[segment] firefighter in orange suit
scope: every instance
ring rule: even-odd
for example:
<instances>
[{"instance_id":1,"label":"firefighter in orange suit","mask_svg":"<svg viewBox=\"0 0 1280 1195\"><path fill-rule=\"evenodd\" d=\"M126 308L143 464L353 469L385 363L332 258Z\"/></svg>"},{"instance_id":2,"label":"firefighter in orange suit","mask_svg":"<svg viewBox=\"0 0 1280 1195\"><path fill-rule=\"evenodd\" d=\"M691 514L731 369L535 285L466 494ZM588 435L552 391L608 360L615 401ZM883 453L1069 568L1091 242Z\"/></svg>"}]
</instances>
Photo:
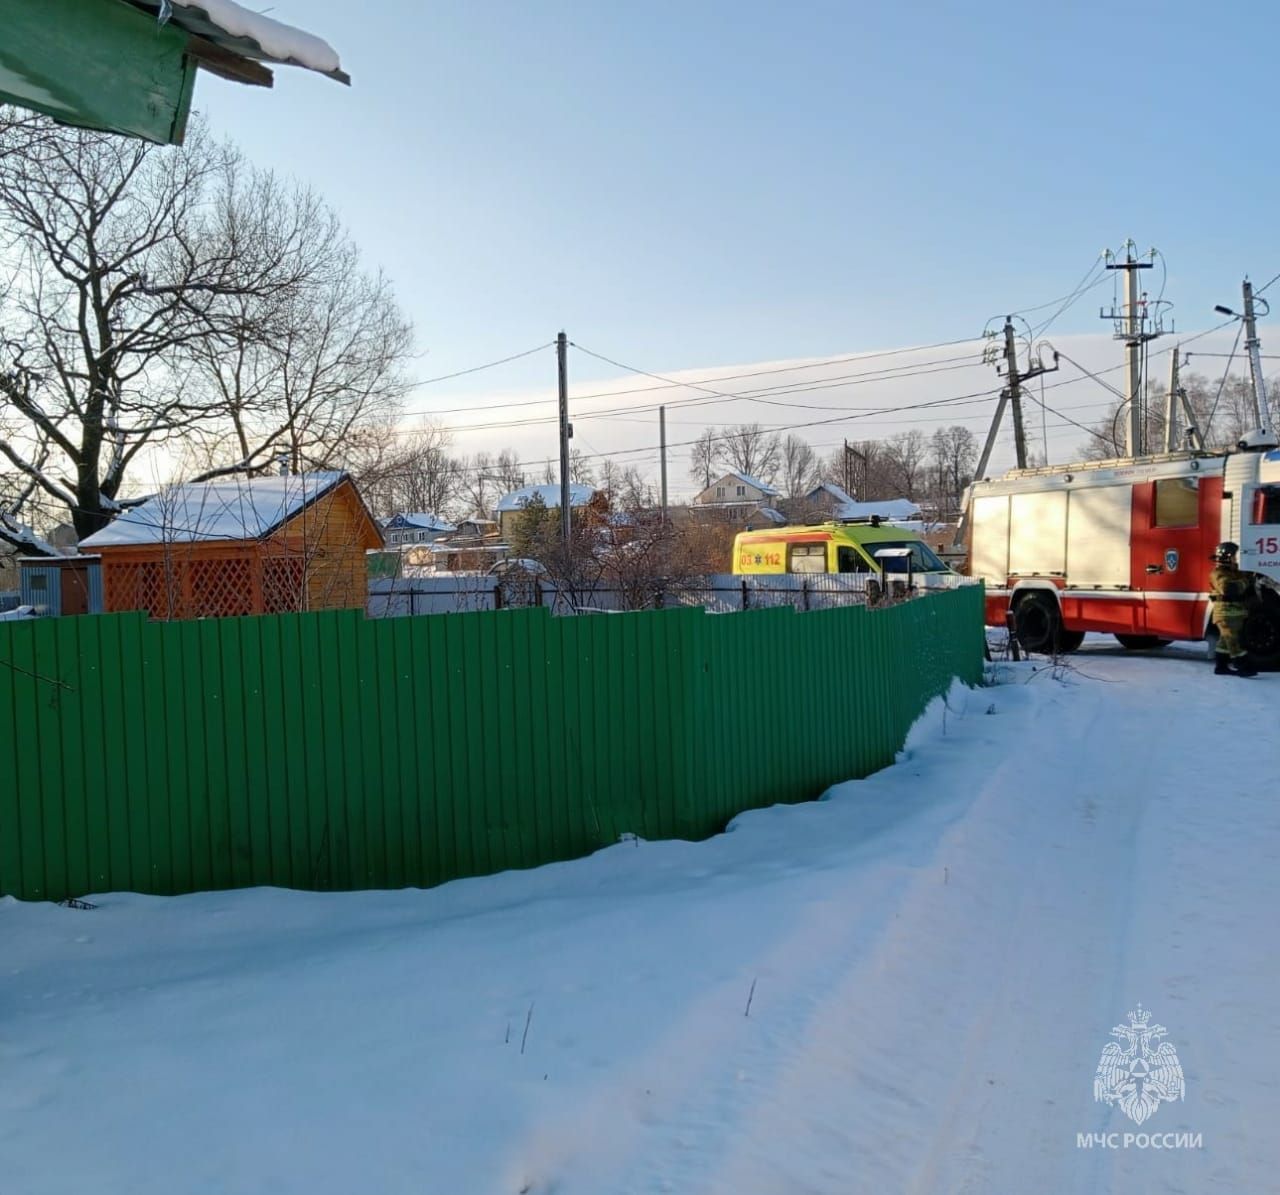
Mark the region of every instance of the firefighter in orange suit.
<instances>
[{"instance_id":1,"label":"firefighter in orange suit","mask_svg":"<svg viewBox=\"0 0 1280 1195\"><path fill-rule=\"evenodd\" d=\"M1253 595L1254 574L1240 570L1238 563L1239 548L1236 543L1228 541L1219 544L1212 557L1215 563L1209 579L1212 608L1211 618L1219 633L1215 657L1215 673L1255 677L1258 671L1249 659L1241 639L1241 633L1248 611L1247 602Z\"/></svg>"}]
</instances>

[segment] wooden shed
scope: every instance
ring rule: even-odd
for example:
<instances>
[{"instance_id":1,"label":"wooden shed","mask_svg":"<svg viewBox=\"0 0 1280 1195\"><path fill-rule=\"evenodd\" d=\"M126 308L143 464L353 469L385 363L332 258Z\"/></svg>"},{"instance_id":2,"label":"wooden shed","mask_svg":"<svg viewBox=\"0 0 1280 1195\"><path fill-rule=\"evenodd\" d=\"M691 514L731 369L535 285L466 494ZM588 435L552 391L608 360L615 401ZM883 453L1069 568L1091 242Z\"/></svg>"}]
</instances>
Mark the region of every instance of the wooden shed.
<instances>
[{"instance_id":1,"label":"wooden shed","mask_svg":"<svg viewBox=\"0 0 1280 1195\"><path fill-rule=\"evenodd\" d=\"M20 581L20 603L34 608L41 615L66 616L103 613L101 566L98 556L21 557L18 561Z\"/></svg>"},{"instance_id":2,"label":"wooden shed","mask_svg":"<svg viewBox=\"0 0 1280 1195\"><path fill-rule=\"evenodd\" d=\"M337 471L293 475L225 480L170 487L117 517L109 526L85 539L81 546L102 556L104 606L107 612L142 610L159 619L187 619L365 606L367 592L366 551L383 547L383 536L348 475Z\"/></svg>"}]
</instances>

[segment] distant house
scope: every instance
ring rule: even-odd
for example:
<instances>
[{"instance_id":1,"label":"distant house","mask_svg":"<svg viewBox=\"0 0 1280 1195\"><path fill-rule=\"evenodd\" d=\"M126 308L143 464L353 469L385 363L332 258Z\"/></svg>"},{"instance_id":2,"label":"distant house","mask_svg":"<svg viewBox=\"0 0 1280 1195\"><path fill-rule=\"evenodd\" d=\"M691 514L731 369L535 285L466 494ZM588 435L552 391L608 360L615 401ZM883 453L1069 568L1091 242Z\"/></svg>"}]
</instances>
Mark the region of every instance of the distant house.
<instances>
[{"instance_id":1,"label":"distant house","mask_svg":"<svg viewBox=\"0 0 1280 1195\"><path fill-rule=\"evenodd\" d=\"M502 538L509 539L521 516L529 504L539 498L547 509L560 509L561 487L557 484L525 486L502 496L494 508ZM570 509L583 508L592 503L598 493L593 487L573 483L570 487Z\"/></svg>"},{"instance_id":2,"label":"distant house","mask_svg":"<svg viewBox=\"0 0 1280 1195\"><path fill-rule=\"evenodd\" d=\"M776 488L748 474L735 470L727 473L695 496L693 505L696 513L706 520L724 521L745 529L758 529L764 526L787 523L787 518L774 506L781 494Z\"/></svg>"},{"instance_id":3,"label":"distant house","mask_svg":"<svg viewBox=\"0 0 1280 1195\"><path fill-rule=\"evenodd\" d=\"M432 513L397 513L383 524L383 531L387 545L392 547L413 544L432 543L456 531L456 526Z\"/></svg>"},{"instance_id":4,"label":"distant house","mask_svg":"<svg viewBox=\"0 0 1280 1195\"><path fill-rule=\"evenodd\" d=\"M496 520L485 518L478 515L474 515L459 521L455 529L455 535L457 539L475 539L479 540L499 534L499 526Z\"/></svg>"},{"instance_id":5,"label":"distant house","mask_svg":"<svg viewBox=\"0 0 1280 1195\"><path fill-rule=\"evenodd\" d=\"M833 519L841 508L854 504L855 500L844 488L834 483L825 481L818 484L805 495L803 501L806 506Z\"/></svg>"},{"instance_id":6,"label":"distant house","mask_svg":"<svg viewBox=\"0 0 1280 1195\"><path fill-rule=\"evenodd\" d=\"M316 472L297 475L231 479L169 487L128 511L80 544L102 557L104 604L107 611L143 610L160 619L183 619L364 606L366 595L366 551L383 547L382 534L347 473Z\"/></svg>"}]
</instances>

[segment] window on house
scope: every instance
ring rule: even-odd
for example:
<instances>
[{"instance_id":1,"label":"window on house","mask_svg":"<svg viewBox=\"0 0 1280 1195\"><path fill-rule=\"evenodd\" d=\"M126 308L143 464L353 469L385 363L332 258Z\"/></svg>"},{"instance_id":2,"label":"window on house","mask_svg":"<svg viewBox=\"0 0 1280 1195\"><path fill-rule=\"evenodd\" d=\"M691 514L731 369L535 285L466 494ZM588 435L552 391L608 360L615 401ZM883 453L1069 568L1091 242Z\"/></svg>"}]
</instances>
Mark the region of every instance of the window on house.
<instances>
[{"instance_id":1,"label":"window on house","mask_svg":"<svg viewBox=\"0 0 1280 1195\"><path fill-rule=\"evenodd\" d=\"M837 552L838 572L843 573L867 573L871 572L871 567L864 557L856 548L849 546L839 546Z\"/></svg>"},{"instance_id":2,"label":"window on house","mask_svg":"<svg viewBox=\"0 0 1280 1195\"><path fill-rule=\"evenodd\" d=\"M826 545L821 543L791 545L789 550L788 571L792 573L826 573Z\"/></svg>"},{"instance_id":3,"label":"window on house","mask_svg":"<svg viewBox=\"0 0 1280 1195\"><path fill-rule=\"evenodd\" d=\"M1198 478L1189 477L1156 480L1155 485L1154 527L1180 527L1195 526L1199 521Z\"/></svg>"},{"instance_id":4,"label":"window on house","mask_svg":"<svg viewBox=\"0 0 1280 1195\"><path fill-rule=\"evenodd\" d=\"M716 490L716 494L717 498L723 498L725 495L725 487L719 485Z\"/></svg>"},{"instance_id":5,"label":"window on house","mask_svg":"<svg viewBox=\"0 0 1280 1195\"><path fill-rule=\"evenodd\" d=\"M1253 498L1251 521L1254 525L1280 524L1280 485L1258 486L1254 493Z\"/></svg>"},{"instance_id":6,"label":"window on house","mask_svg":"<svg viewBox=\"0 0 1280 1195\"><path fill-rule=\"evenodd\" d=\"M31 591L47 591L47 577L44 575L33 573L28 576L28 585Z\"/></svg>"},{"instance_id":7,"label":"window on house","mask_svg":"<svg viewBox=\"0 0 1280 1195\"><path fill-rule=\"evenodd\" d=\"M745 496L745 485L738 485L736 488L736 496Z\"/></svg>"}]
</instances>

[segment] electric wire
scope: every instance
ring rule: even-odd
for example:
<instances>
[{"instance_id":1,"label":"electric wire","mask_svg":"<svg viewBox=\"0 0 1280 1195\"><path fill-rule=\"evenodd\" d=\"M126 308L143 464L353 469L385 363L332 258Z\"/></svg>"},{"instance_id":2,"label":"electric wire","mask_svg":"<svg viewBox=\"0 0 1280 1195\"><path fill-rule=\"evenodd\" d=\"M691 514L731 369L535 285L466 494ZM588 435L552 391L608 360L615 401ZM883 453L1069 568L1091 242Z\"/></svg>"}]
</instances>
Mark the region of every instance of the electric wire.
<instances>
[{"instance_id":1,"label":"electric wire","mask_svg":"<svg viewBox=\"0 0 1280 1195\"><path fill-rule=\"evenodd\" d=\"M536 354L554 346L556 341L552 341L539 345L534 348L483 364L451 373L417 381L414 385L423 386L454 379L490 369Z\"/></svg>"},{"instance_id":2,"label":"electric wire","mask_svg":"<svg viewBox=\"0 0 1280 1195\"><path fill-rule=\"evenodd\" d=\"M1204 438L1207 443L1210 436L1214 417L1230 373L1231 365L1238 347L1244 327L1244 321L1239 319L1235 340L1230 354L1213 404L1207 417Z\"/></svg>"}]
</instances>

